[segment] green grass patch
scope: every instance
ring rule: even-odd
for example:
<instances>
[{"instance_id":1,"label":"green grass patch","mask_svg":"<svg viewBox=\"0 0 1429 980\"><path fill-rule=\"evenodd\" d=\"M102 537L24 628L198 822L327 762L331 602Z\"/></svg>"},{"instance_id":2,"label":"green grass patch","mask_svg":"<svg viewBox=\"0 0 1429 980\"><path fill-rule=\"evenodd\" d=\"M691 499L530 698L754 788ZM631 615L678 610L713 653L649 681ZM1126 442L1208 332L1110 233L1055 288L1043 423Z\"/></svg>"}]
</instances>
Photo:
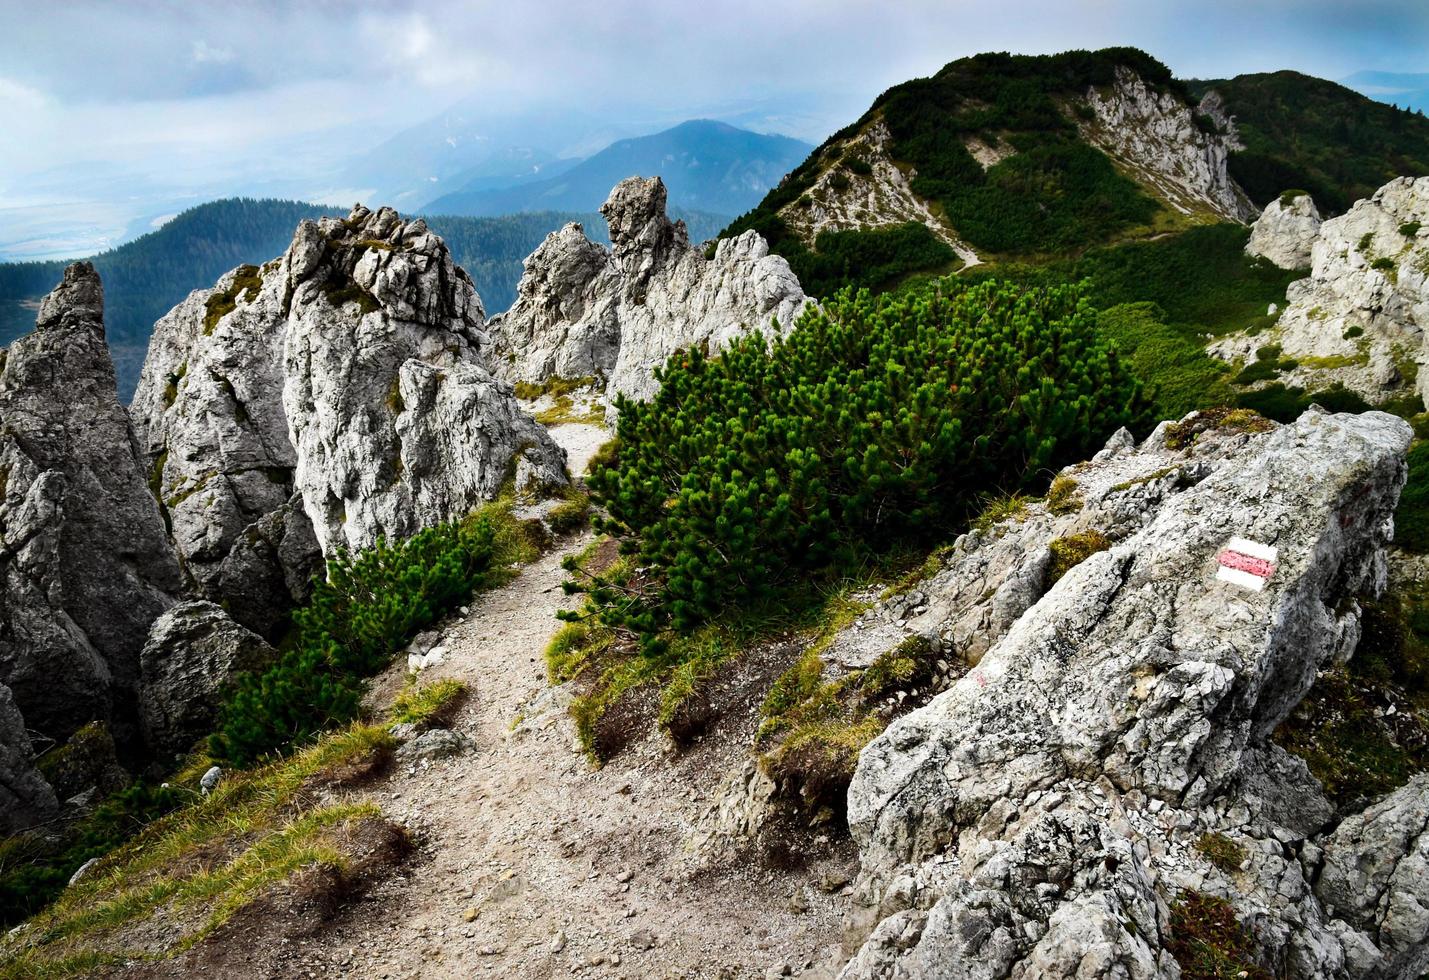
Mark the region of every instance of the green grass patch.
<instances>
[{"instance_id":1,"label":"green grass patch","mask_svg":"<svg viewBox=\"0 0 1429 980\"><path fill-rule=\"evenodd\" d=\"M146 824L128 842L109 852L81 882L64 890L55 903L32 919L21 933L0 942L0 978L83 976L98 964L122 960L162 960L190 949L229 919L241 907L301 869L319 864L340 868L347 862L334 838L346 824L379 815L372 804L339 803L313 807L304 796L313 780L363 770L392 749L392 741L383 728L357 725L331 735L292 757L249 771L228 771L211 796L201 796L192 789L209 760L197 757L173 782L182 804ZM160 944L126 935L126 931L157 915L172 923L167 936Z\"/></svg>"},{"instance_id":2,"label":"green grass patch","mask_svg":"<svg viewBox=\"0 0 1429 980\"><path fill-rule=\"evenodd\" d=\"M1225 835L1218 833L1205 833L1196 841L1195 849L1204 856L1215 866L1227 874L1231 874L1239 870L1247 855L1245 848Z\"/></svg>"},{"instance_id":3,"label":"green grass patch","mask_svg":"<svg viewBox=\"0 0 1429 980\"><path fill-rule=\"evenodd\" d=\"M391 719L394 724L411 724L421 727L447 727L469 695L469 687L458 679L447 678L424 684L418 683L415 677L409 677L409 682L397 695L391 709Z\"/></svg>"},{"instance_id":4,"label":"green grass patch","mask_svg":"<svg viewBox=\"0 0 1429 980\"><path fill-rule=\"evenodd\" d=\"M1111 541L1099 531L1094 529L1055 539L1049 544L1052 555L1052 563L1049 570L1050 582L1054 583L1060 580L1065 574L1092 555L1110 549Z\"/></svg>"},{"instance_id":5,"label":"green grass patch","mask_svg":"<svg viewBox=\"0 0 1429 980\"><path fill-rule=\"evenodd\" d=\"M1180 966L1183 980L1272 980L1272 974L1259 965L1254 939L1240 924L1230 903L1218 897L1187 891L1171 907L1171 934L1165 945Z\"/></svg>"}]
</instances>

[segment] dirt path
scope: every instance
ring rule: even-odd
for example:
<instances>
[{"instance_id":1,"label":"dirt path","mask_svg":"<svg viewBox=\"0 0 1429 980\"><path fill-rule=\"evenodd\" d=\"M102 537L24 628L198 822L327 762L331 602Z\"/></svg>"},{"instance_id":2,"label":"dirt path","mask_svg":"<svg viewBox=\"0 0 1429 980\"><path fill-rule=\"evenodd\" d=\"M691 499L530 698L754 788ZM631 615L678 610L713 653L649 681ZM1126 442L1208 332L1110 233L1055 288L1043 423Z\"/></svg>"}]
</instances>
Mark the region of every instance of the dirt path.
<instances>
[{"instance_id":1,"label":"dirt path","mask_svg":"<svg viewBox=\"0 0 1429 980\"><path fill-rule=\"evenodd\" d=\"M423 681L445 676L464 679L473 694L453 725L472 745L458 757L402 766L365 794L412 831L421 853L401 874L377 887L312 940L291 940L278 961L282 976L424 977L697 977L828 976L837 955L838 922L848 901L837 886L853 868L851 846L836 848L831 858L798 872L776 872L748 863L723 873L691 878L681 862L685 839L718 783L747 754L748 736L712 737L674 758L660 737L650 736L598 771L578 752L563 690L548 688L542 655L562 603L560 559L589 542L583 535L540 559L511 582L475 600L468 616L446 630L447 662L424 673ZM377 684L378 696L390 696L402 679L396 668Z\"/></svg>"}]
</instances>

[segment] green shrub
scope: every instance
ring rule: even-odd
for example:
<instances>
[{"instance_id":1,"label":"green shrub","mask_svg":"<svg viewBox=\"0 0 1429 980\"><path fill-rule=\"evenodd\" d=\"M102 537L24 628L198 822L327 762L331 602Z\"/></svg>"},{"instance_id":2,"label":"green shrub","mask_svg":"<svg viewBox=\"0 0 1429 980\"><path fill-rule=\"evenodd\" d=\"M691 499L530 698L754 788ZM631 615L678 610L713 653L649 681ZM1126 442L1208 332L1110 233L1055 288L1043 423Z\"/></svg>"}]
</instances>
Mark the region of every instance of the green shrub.
<instances>
[{"instance_id":1,"label":"green shrub","mask_svg":"<svg viewBox=\"0 0 1429 980\"><path fill-rule=\"evenodd\" d=\"M714 361L697 351L676 355L660 373L661 389L650 403L619 403L620 462L589 477L594 496L610 515L600 527L622 537L646 573L640 592L588 586L608 623L651 637L671 625L679 632L792 581L834 576L861 560L914 538L925 541L966 519L982 487L1027 484L1037 471L1086 454L1128 418L1136 387L1095 329L1095 315L1078 287L1028 290L988 281L972 288L951 283L898 297L842 291L820 310L810 309L789 336L770 345L758 334L738 341Z\"/></svg>"},{"instance_id":2,"label":"green shrub","mask_svg":"<svg viewBox=\"0 0 1429 980\"><path fill-rule=\"evenodd\" d=\"M1395 519L1395 540L1400 547L1417 554L1429 553L1429 442L1420 442L1408 452L1408 479L1403 489Z\"/></svg>"},{"instance_id":3,"label":"green shrub","mask_svg":"<svg viewBox=\"0 0 1429 980\"><path fill-rule=\"evenodd\" d=\"M381 542L357 556L341 553L328 564L328 578L317 586L308 605L294 614L294 628L277 661L261 673L242 674L222 710L220 725L209 741L213 756L241 765L293 743L305 742L326 729L357 717L365 677L381 669L408 640L472 593L492 564L496 532L491 519L484 517L427 528L402 543Z\"/></svg>"},{"instance_id":4,"label":"green shrub","mask_svg":"<svg viewBox=\"0 0 1429 980\"><path fill-rule=\"evenodd\" d=\"M1342 338L1348 340L1357 338L1363 335L1364 331L1362 327L1357 325L1353 325L1346 329L1342 334Z\"/></svg>"},{"instance_id":5,"label":"green shrub","mask_svg":"<svg viewBox=\"0 0 1429 980\"><path fill-rule=\"evenodd\" d=\"M1393 258L1385 257L1381 257L1375 259L1371 264L1371 268L1383 271L1389 271L1397 269L1397 265Z\"/></svg>"},{"instance_id":6,"label":"green shrub","mask_svg":"<svg viewBox=\"0 0 1429 980\"><path fill-rule=\"evenodd\" d=\"M1410 238L1416 237L1422 225L1419 221L1412 221L1400 225L1398 230L1401 235Z\"/></svg>"},{"instance_id":7,"label":"green shrub","mask_svg":"<svg viewBox=\"0 0 1429 980\"><path fill-rule=\"evenodd\" d=\"M100 857L122 844L155 818L176 808L191 797L187 790L137 783L112 795L76 825L56 838L41 834L21 835L0 842L0 928L7 927L32 915L50 903L66 886L69 879L80 866L92 858Z\"/></svg>"}]
</instances>

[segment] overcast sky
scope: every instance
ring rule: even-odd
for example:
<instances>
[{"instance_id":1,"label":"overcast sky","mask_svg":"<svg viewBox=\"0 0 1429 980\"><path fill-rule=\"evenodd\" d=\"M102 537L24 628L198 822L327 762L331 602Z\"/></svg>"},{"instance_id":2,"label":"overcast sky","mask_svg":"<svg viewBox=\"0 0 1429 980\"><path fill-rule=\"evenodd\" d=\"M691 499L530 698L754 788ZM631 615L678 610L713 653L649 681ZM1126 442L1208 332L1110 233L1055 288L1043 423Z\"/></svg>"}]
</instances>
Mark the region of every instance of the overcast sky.
<instances>
[{"instance_id":1,"label":"overcast sky","mask_svg":"<svg viewBox=\"0 0 1429 980\"><path fill-rule=\"evenodd\" d=\"M612 123L734 113L747 104L763 106L774 125L814 142L861 111L879 91L901 80L930 73L951 59L986 49L1039 53L1122 43L1143 47L1185 78L1289 68L1337 79L1361 69L1429 72L1429 4L1424 0L1317 0L1201 0L1195 4L1136 0L876 0L503 0L499 2L164 2L0 0L0 221L44 227L74 223L65 210L115 214L102 220L110 228L166 201L269 188L287 194L344 199L340 163L457 102L498 115L560 107Z\"/></svg>"}]
</instances>

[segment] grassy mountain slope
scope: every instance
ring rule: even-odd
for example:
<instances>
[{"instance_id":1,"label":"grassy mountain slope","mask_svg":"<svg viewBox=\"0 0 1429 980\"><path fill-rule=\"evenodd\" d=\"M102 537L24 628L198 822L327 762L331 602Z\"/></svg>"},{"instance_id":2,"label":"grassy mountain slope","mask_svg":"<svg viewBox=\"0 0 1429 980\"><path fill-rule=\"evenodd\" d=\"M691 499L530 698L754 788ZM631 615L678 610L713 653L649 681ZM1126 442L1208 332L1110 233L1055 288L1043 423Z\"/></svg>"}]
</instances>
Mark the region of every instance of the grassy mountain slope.
<instances>
[{"instance_id":1,"label":"grassy mountain slope","mask_svg":"<svg viewBox=\"0 0 1429 980\"><path fill-rule=\"evenodd\" d=\"M746 210L808 153L809 145L784 136L759 134L714 121L696 120L644 137L621 140L549 180L528 181L502 189L490 189L489 183L471 186L433 200L426 209L435 213L469 215L496 215L545 210L588 211L597 209L617 181L634 174L663 177L674 205L729 215Z\"/></svg>"},{"instance_id":2,"label":"grassy mountain slope","mask_svg":"<svg viewBox=\"0 0 1429 980\"><path fill-rule=\"evenodd\" d=\"M957 265L948 239L954 236L984 254L1015 256L1071 252L1136 232L1153 233L1166 216L1165 205L1084 137L1078 124L1091 118L1084 100L1088 88L1113 84L1119 66L1135 71L1156 93L1167 93L1189 111L1191 97L1163 65L1136 49L1118 48L1035 57L988 53L952 62L932 77L909 81L884 92L858 121L829 138L758 205L724 231L727 236L752 228L764 234L792 263L808 289L823 293L851 273L856 282L883 286L911 271ZM871 180L891 189L911 172L901 213L891 200L876 214L860 214L857 204L835 223L846 227L823 230L800 215L837 210L840 197L877 196L865 186ZM902 247L884 247L891 255L870 276L840 257L870 248L878 226L886 237L901 223ZM906 226L921 222L929 233Z\"/></svg>"},{"instance_id":3,"label":"grassy mountain slope","mask_svg":"<svg viewBox=\"0 0 1429 980\"><path fill-rule=\"evenodd\" d=\"M281 200L224 199L190 209L157 230L92 259L106 286L106 330L116 361L121 397L127 399L136 384L153 323L194 289L210 286L218 277L239 264L264 262L284 252L299 221L342 210ZM429 225L446 240L457 261L471 274L489 314L505 309L513 302L524 259L548 233L570 220L581 221L593 240L607 241L605 223L599 215L545 212L490 218L429 216ZM39 299L58 283L66 261L0 264L0 346L33 329ZM724 218L674 209L687 222L694 241L715 235Z\"/></svg>"},{"instance_id":4,"label":"grassy mountain slope","mask_svg":"<svg viewBox=\"0 0 1429 980\"><path fill-rule=\"evenodd\" d=\"M1188 82L1188 87L1197 97L1213 89L1225 100L1245 149L1231 153L1229 171L1256 204L1262 207L1289 187L1310 191L1323 213L1341 213L1395 176L1429 174L1429 118L1369 98L1339 84L1290 71L1242 75L1231 79Z\"/></svg>"}]
</instances>

